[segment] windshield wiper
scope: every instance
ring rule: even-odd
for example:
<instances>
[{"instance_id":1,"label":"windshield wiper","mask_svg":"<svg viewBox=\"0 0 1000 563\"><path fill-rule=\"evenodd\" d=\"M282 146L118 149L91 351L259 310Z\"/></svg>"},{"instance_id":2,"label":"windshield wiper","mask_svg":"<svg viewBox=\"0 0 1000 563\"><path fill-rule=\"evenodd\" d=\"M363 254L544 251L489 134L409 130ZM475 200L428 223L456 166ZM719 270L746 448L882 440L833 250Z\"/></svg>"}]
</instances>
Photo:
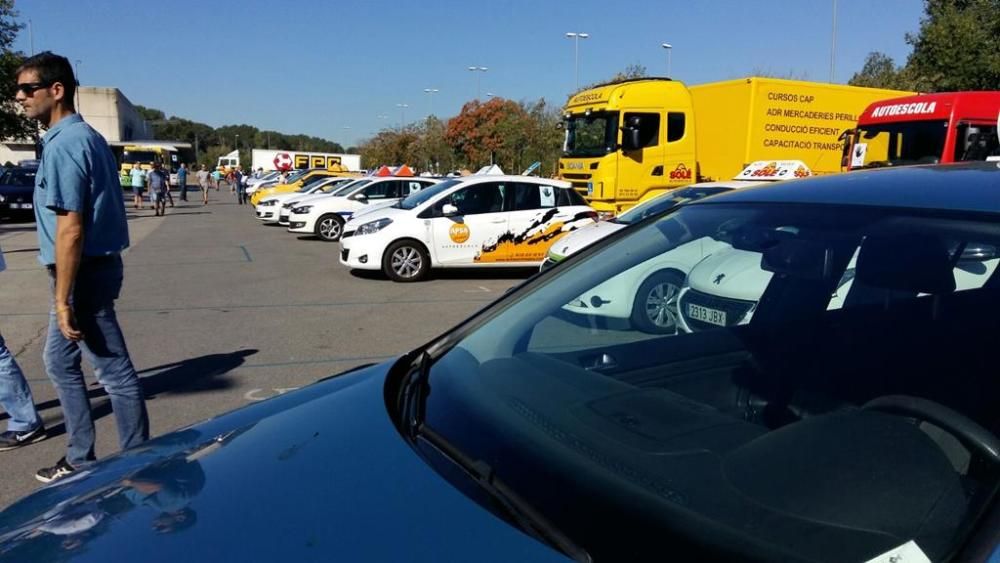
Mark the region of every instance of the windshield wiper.
<instances>
[{"instance_id":1,"label":"windshield wiper","mask_svg":"<svg viewBox=\"0 0 1000 563\"><path fill-rule=\"evenodd\" d=\"M496 477L492 467L482 460L475 460L464 453L445 438L424 424L426 398L430 390L429 379L430 355L421 351L411 364L409 374L404 382L401 394L402 402L401 408L402 422L406 435L412 440L420 439L431 446L443 456L457 465L491 497L499 508L524 531L575 560L588 563L592 561L588 553L563 534L525 500Z\"/></svg>"},{"instance_id":2,"label":"windshield wiper","mask_svg":"<svg viewBox=\"0 0 1000 563\"><path fill-rule=\"evenodd\" d=\"M498 507L519 527L526 532L576 561L590 563L592 559L589 554L554 526L527 501L522 498L497 477L491 465L481 460L474 460L462 452L442 436L426 426L421 425L418 430L419 437L432 446L442 455L457 464L485 492L493 499Z\"/></svg>"},{"instance_id":3,"label":"windshield wiper","mask_svg":"<svg viewBox=\"0 0 1000 563\"><path fill-rule=\"evenodd\" d=\"M862 168L878 168L892 166L891 162L887 160L881 161L874 161L864 164Z\"/></svg>"}]
</instances>

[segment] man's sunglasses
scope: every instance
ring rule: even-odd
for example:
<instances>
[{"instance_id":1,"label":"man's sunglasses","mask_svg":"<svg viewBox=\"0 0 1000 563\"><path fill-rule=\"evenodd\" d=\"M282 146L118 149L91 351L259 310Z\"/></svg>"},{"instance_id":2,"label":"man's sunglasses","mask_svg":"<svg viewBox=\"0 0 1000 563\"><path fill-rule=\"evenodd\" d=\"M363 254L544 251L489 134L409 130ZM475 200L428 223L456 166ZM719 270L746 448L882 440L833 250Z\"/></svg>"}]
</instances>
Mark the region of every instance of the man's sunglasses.
<instances>
[{"instance_id":1,"label":"man's sunglasses","mask_svg":"<svg viewBox=\"0 0 1000 563\"><path fill-rule=\"evenodd\" d=\"M24 94L28 97L38 90L51 87L53 83L48 83L35 82L31 83L18 83L16 86L16 91Z\"/></svg>"}]
</instances>

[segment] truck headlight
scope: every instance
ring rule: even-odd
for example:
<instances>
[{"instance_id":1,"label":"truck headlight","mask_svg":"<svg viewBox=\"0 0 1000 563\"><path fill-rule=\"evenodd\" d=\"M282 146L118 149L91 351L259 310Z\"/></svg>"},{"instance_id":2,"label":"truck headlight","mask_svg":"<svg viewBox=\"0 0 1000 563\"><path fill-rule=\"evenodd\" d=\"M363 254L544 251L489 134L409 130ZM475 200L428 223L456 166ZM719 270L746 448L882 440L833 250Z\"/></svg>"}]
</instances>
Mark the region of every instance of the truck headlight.
<instances>
[{"instance_id":1,"label":"truck headlight","mask_svg":"<svg viewBox=\"0 0 1000 563\"><path fill-rule=\"evenodd\" d=\"M384 218L366 223L359 226L355 233L355 236L371 234L376 233L392 223L392 219L388 218Z\"/></svg>"},{"instance_id":2,"label":"truck headlight","mask_svg":"<svg viewBox=\"0 0 1000 563\"><path fill-rule=\"evenodd\" d=\"M292 213L299 214L303 214L307 213L311 210L313 206L309 205L305 205L307 206L303 206L292 209Z\"/></svg>"}]
</instances>

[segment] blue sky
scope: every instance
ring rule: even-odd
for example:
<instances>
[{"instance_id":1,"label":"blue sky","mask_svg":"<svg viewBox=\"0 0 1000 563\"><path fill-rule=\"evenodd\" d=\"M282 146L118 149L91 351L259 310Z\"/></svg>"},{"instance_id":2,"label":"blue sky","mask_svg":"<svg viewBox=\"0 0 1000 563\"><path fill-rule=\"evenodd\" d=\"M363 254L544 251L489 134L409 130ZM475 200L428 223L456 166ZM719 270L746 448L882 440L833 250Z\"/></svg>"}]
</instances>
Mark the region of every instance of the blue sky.
<instances>
[{"instance_id":1,"label":"blue sky","mask_svg":"<svg viewBox=\"0 0 1000 563\"><path fill-rule=\"evenodd\" d=\"M171 0L167 2L112 0L17 0L21 21L30 19L35 52L48 49L76 60L83 85L119 87L132 102L215 126L242 123L285 132L312 134L350 145L386 126L396 126L404 116L396 104L406 103L406 122L425 117L430 103L435 115L451 116L476 95L476 74L480 75L482 96L491 93L517 100L541 98L560 105L574 86L574 45L565 32L587 32L591 37L580 42L579 71L581 84L606 79L629 64L642 64L654 75L666 75L667 55L660 43L672 43L672 76L691 85L749 75L755 70L825 81L829 78L833 0L672 0L623 2L519 0L425 0L418 2L353 1ZM884 51L902 64L910 50L903 36L918 29L923 3L918 0L837 0L836 82L846 82L871 50ZM14 46L28 53L30 36L25 28ZM486 73L468 72L469 65L489 67ZM424 88L441 90L430 99Z\"/></svg>"}]
</instances>

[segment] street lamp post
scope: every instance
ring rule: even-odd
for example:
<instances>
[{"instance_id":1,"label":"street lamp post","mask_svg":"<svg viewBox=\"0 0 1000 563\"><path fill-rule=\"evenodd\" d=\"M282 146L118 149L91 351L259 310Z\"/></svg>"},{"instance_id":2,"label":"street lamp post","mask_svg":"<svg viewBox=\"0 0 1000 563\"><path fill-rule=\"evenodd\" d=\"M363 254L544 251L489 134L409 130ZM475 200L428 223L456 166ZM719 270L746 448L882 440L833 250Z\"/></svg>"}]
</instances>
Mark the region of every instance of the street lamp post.
<instances>
[{"instance_id":1,"label":"street lamp post","mask_svg":"<svg viewBox=\"0 0 1000 563\"><path fill-rule=\"evenodd\" d=\"M469 71L483 73L489 70L487 67L477 66L469 66L468 69ZM480 96L480 75L476 73L476 83L477 87L476 100L479 100Z\"/></svg>"},{"instance_id":2,"label":"street lamp post","mask_svg":"<svg viewBox=\"0 0 1000 563\"><path fill-rule=\"evenodd\" d=\"M405 109L409 107L407 103L396 103L396 107L400 108L401 118L401 123L400 128L405 127Z\"/></svg>"},{"instance_id":3,"label":"street lamp post","mask_svg":"<svg viewBox=\"0 0 1000 563\"><path fill-rule=\"evenodd\" d=\"M424 91L427 95L428 101L428 109L427 116L429 119L432 114L432 95L439 92L439 89L433 88L425 88Z\"/></svg>"},{"instance_id":4,"label":"street lamp post","mask_svg":"<svg viewBox=\"0 0 1000 563\"><path fill-rule=\"evenodd\" d=\"M566 32L566 37L574 40L575 50L575 86L574 91L579 91L579 40L589 38L589 34L580 32Z\"/></svg>"},{"instance_id":5,"label":"street lamp post","mask_svg":"<svg viewBox=\"0 0 1000 563\"><path fill-rule=\"evenodd\" d=\"M830 72L830 82L835 83L835 60L836 46L837 24L837 1L833 0L832 5L832 22L831 45Z\"/></svg>"},{"instance_id":6,"label":"street lamp post","mask_svg":"<svg viewBox=\"0 0 1000 563\"><path fill-rule=\"evenodd\" d=\"M671 63L672 45L668 43L662 43L661 46L663 48L667 51L667 77L671 77Z\"/></svg>"},{"instance_id":7,"label":"street lamp post","mask_svg":"<svg viewBox=\"0 0 1000 563\"><path fill-rule=\"evenodd\" d=\"M80 100L79 85L81 84L80 79L79 68L81 60L76 58L74 71L75 77L77 83L77 87L75 90L75 103L77 112L81 111L80 104Z\"/></svg>"}]
</instances>

